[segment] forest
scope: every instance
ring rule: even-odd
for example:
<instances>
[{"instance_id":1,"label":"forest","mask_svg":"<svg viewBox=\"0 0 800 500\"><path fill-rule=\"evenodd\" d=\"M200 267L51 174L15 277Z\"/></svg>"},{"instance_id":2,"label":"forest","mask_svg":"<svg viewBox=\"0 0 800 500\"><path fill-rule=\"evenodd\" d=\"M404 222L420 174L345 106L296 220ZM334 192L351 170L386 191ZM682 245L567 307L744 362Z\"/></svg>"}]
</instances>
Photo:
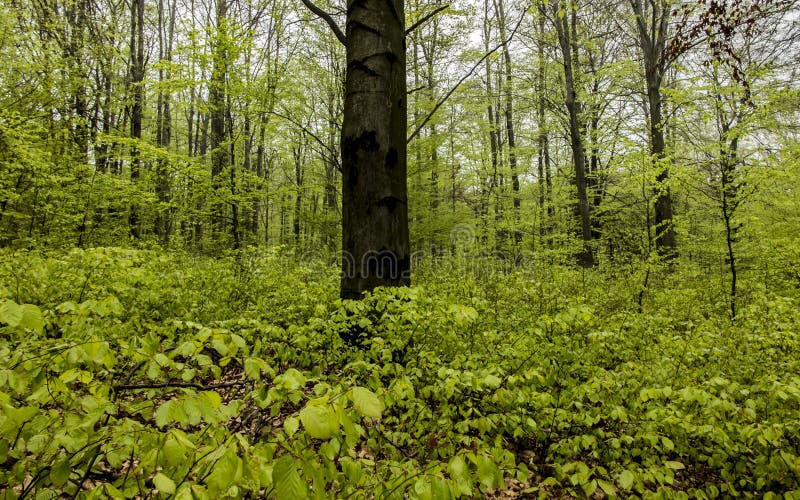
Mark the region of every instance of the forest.
<instances>
[{"instance_id":1,"label":"forest","mask_svg":"<svg viewBox=\"0 0 800 500\"><path fill-rule=\"evenodd\" d=\"M800 498L800 2L793 0L0 0L0 399L0 496L4 499L421 498Z\"/></svg>"}]
</instances>

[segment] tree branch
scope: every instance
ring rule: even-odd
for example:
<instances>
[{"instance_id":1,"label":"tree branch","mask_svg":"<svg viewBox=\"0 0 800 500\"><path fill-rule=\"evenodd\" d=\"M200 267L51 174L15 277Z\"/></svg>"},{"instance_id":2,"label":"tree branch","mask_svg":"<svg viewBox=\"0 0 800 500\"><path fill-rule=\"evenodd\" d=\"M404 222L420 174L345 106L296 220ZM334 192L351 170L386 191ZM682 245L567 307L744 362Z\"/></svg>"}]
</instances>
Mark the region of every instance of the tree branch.
<instances>
[{"instance_id":1,"label":"tree branch","mask_svg":"<svg viewBox=\"0 0 800 500\"><path fill-rule=\"evenodd\" d=\"M302 0L303 4L312 12L326 22L329 26L338 40L344 45L346 45L346 38L341 29L331 15L313 3L309 0Z\"/></svg>"},{"instance_id":2,"label":"tree branch","mask_svg":"<svg viewBox=\"0 0 800 500\"><path fill-rule=\"evenodd\" d=\"M405 35L408 35L425 23L437 14L442 11L450 7L450 4L445 4L435 9L431 12L416 22L410 27L405 30Z\"/></svg>"}]
</instances>

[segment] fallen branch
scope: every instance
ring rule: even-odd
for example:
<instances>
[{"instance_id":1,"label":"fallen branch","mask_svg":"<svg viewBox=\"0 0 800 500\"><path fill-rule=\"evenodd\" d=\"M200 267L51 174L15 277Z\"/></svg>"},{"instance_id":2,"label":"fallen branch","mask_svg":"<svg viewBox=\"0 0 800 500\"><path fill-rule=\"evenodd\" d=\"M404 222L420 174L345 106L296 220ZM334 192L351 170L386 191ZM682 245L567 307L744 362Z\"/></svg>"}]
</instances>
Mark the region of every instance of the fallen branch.
<instances>
[{"instance_id":1,"label":"fallen branch","mask_svg":"<svg viewBox=\"0 0 800 500\"><path fill-rule=\"evenodd\" d=\"M238 387L244 385L245 381L235 381L233 382L227 382L216 384L205 385L187 382L172 382L154 383L132 384L122 384L113 386L114 391L136 390L147 389L170 388L193 388L199 390L214 390L222 388Z\"/></svg>"}]
</instances>

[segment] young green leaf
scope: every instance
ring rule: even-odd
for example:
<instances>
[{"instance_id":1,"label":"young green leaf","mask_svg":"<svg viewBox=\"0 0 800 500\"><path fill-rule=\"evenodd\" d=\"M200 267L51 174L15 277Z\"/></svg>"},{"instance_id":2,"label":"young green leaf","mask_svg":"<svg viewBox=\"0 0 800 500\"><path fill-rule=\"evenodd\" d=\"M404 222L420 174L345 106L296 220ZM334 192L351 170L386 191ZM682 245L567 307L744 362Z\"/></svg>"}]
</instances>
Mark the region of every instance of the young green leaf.
<instances>
[{"instance_id":1,"label":"young green leaf","mask_svg":"<svg viewBox=\"0 0 800 500\"><path fill-rule=\"evenodd\" d=\"M335 435L338 430L338 419L328 404L320 405L307 406L300 411L299 417L305 429L311 437L319 439L328 439Z\"/></svg>"},{"instance_id":2,"label":"young green leaf","mask_svg":"<svg viewBox=\"0 0 800 500\"><path fill-rule=\"evenodd\" d=\"M356 411L364 417L377 418L381 417L383 409L383 404L375 393L364 387L354 387L352 390L352 398Z\"/></svg>"},{"instance_id":3,"label":"young green leaf","mask_svg":"<svg viewBox=\"0 0 800 500\"><path fill-rule=\"evenodd\" d=\"M165 475L161 473L157 473L153 478L153 483L159 491L168 494L174 494L176 490L176 486L174 481Z\"/></svg>"},{"instance_id":4,"label":"young green leaf","mask_svg":"<svg viewBox=\"0 0 800 500\"><path fill-rule=\"evenodd\" d=\"M630 490L633 485L635 478L632 472L628 470L624 470L618 478L618 482L621 487L626 490Z\"/></svg>"},{"instance_id":5,"label":"young green leaf","mask_svg":"<svg viewBox=\"0 0 800 500\"><path fill-rule=\"evenodd\" d=\"M272 478L275 489L276 497L280 499L303 499L308 497L308 487L302 480L297 470L294 458L289 455L284 455L275 464L272 473Z\"/></svg>"}]
</instances>

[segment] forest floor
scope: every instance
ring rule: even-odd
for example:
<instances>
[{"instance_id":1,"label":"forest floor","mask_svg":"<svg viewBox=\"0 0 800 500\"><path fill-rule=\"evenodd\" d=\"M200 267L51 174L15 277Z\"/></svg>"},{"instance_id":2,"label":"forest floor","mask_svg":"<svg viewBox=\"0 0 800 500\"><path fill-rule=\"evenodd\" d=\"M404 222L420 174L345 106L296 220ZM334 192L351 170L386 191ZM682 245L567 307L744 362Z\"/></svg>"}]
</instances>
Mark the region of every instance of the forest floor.
<instances>
[{"instance_id":1,"label":"forest floor","mask_svg":"<svg viewBox=\"0 0 800 500\"><path fill-rule=\"evenodd\" d=\"M653 266L645 290L643 265L585 271L545 261L512 268L453 259L422 263L415 271L413 288L377 291L360 302L342 302L338 298L338 270L323 263L297 262L276 252L246 252L218 259L157 251L99 248L84 250L4 253L0 265L0 492L3 498L227 498L420 498L613 497L704 498L740 496L800 498L800 292L789 276L744 282L736 321L730 319L724 284L684 261L671 273ZM340 338L343 333L362 333L362 347L347 347Z\"/></svg>"}]
</instances>

